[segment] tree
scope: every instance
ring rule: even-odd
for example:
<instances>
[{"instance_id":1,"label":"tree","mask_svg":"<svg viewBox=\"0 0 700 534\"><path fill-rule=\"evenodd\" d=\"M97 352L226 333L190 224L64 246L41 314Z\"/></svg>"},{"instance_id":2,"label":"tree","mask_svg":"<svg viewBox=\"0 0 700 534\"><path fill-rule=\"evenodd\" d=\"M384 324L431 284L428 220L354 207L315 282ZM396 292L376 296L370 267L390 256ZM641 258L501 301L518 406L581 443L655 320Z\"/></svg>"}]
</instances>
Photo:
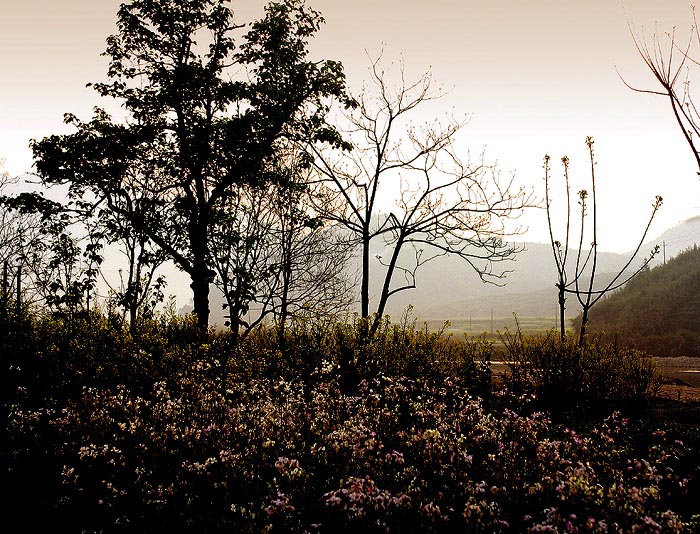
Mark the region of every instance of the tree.
<instances>
[{"instance_id":1,"label":"tree","mask_svg":"<svg viewBox=\"0 0 700 534\"><path fill-rule=\"evenodd\" d=\"M346 115L345 135L353 144L353 151L340 153L316 149L316 167L319 177L316 193L318 211L328 220L343 226L361 250L361 277L360 300L362 318L370 317L371 242L383 238L390 256L377 258L384 270L382 287L368 334L372 335L379 325L388 300L395 294L416 287L416 271L427 262L446 254L459 256L485 281L498 283L503 280L506 270L493 270L495 264L512 258L517 249L504 241L510 234L503 221L518 216L524 208L533 204L533 198L524 189L515 187L512 178L503 182L494 166L484 163L483 158L475 163L462 160L453 143L464 123L452 120L442 124L438 120L418 128L409 122L415 111L440 95L431 89L431 78L428 72L412 83L406 83L401 65L399 86L393 89L376 59L370 69L371 90L365 90L359 95L357 110ZM380 200L388 195L395 195L396 203L388 214L380 213ZM395 286L397 272L403 274L403 282Z\"/></svg>"},{"instance_id":2,"label":"tree","mask_svg":"<svg viewBox=\"0 0 700 534\"><path fill-rule=\"evenodd\" d=\"M132 334L136 332L139 319L152 316L156 306L164 300L163 288L167 285L164 275L156 276L158 268L166 261L167 257L163 250L156 247L145 235L134 232L132 227L126 226L113 234L109 234L112 240L116 239L117 244L126 261L126 270L119 268L119 287L114 287L105 279L110 291L111 303L115 304L123 309L122 321L128 313L130 330Z\"/></svg>"},{"instance_id":3,"label":"tree","mask_svg":"<svg viewBox=\"0 0 700 534\"><path fill-rule=\"evenodd\" d=\"M622 77L623 83L630 89L636 92L662 96L668 98L673 115L693 155L700 175L700 113L695 103L693 89L691 82L691 72L700 66L700 58L695 56L694 47L700 46L700 30L693 5L692 10L692 26L687 42L678 43L675 29L661 37L655 32L649 43L644 35L636 35L628 19L628 27L637 51L658 84L660 89L644 89L633 86Z\"/></svg>"},{"instance_id":4,"label":"tree","mask_svg":"<svg viewBox=\"0 0 700 534\"><path fill-rule=\"evenodd\" d=\"M662 203L662 198L657 196L652 206L652 211L639 243L627 262L609 282L600 288L594 288L597 271L598 243L596 178L595 171L594 142L592 137L587 137L586 142L590 161L592 216L592 241L586 254L583 247L586 230L586 222L589 194L587 190L580 190L577 194L579 200L580 212L579 226L580 230L574 271L570 274L567 267L570 249L571 225L571 196L569 176L569 157L562 157L562 161L566 200L565 235L564 243L555 239L553 229L550 192L551 172L548 155L544 157L546 211L551 245L558 277L557 282L560 330L560 335L563 342L566 334L565 315L566 294L575 294L582 309L579 331L579 345L584 343L589 315L591 308L607 294L621 287L645 269L659 250L658 244L635 271L629 274L628 270L639 252L647 235L652 222Z\"/></svg>"},{"instance_id":5,"label":"tree","mask_svg":"<svg viewBox=\"0 0 700 534\"><path fill-rule=\"evenodd\" d=\"M277 201L273 205L278 222L274 231L277 261L273 283L278 286L278 305L275 309L280 345L285 348L285 330L288 320L302 317L318 319L324 315L336 316L337 312L347 310L352 300L347 268L353 249L344 237L338 225L325 225L319 215L311 209L308 201L310 193L308 173L298 151L281 161L279 172L286 176L278 192Z\"/></svg>"},{"instance_id":6,"label":"tree","mask_svg":"<svg viewBox=\"0 0 700 534\"><path fill-rule=\"evenodd\" d=\"M264 186L239 185L237 196L230 198L225 210L218 211L217 231L213 233L212 247L217 274L216 283L226 298L226 308L229 313L229 325L235 337L240 333L244 335L267 317L272 317L278 325L280 340L284 339L285 326L288 320L311 315L316 319L323 314L346 308L349 291L346 274L346 266L350 251L331 226L324 226L315 214L310 211L306 201L307 191L305 153L292 149L285 151L270 171L276 173L281 178Z\"/></svg>"},{"instance_id":7,"label":"tree","mask_svg":"<svg viewBox=\"0 0 700 534\"><path fill-rule=\"evenodd\" d=\"M101 254L103 243L101 234L84 230L94 221L82 221L81 232L76 232L74 219L61 205L44 199L34 193L23 193L17 196L0 196L0 204L3 208L3 233L11 239L11 249L4 251L3 286L7 286L5 273L10 263L16 270L15 283L19 302L19 286L22 286L21 296L25 304L32 305L40 302L53 311L71 314L89 309L94 298L99 268L103 258Z\"/></svg>"},{"instance_id":8,"label":"tree","mask_svg":"<svg viewBox=\"0 0 700 534\"><path fill-rule=\"evenodd\" d=\"M339 135L323 121L332 97L351 105L345 95L342 65L332 61L309 61L306 44L324 22L319 13L306 7L303 0L278 0L267 5L264 18L253 23L237 49L234 34L244 26L235 24L227 0L190 0L181 3L164 0L134 0L118 9L118 34L108 38L109 82L92 85L101 96L119 100L127 116L121 123L99 108L87 123L67 114L65 121L77 128L74 134L51 136L32 143L37 170L45 185L69 184L71 199L93 196L95 208L105 209L127 221L139 235L147 236L190 276L195 313L202 328L209 323L209 286L214 276L210 246L214 215L235 192L235 184L266 182L265 164L275 155L276 145L285 137L342 144Z\"/></svg>"},{"instance_id":9,"label":"tree","mask_svg":"<svg viewBox=\"0 0 700 534\"><path fill-rule=\"evenodd\" d=\"M63 264L60 275L73 274L77 251L69 246L72 241L65 232L67 224L66 215L61 213L57 204L42 198L33 193L7 194L10 188L18 183L19 179L3 172L0 175L0 267L2 271L2 298L6 303L12 289L18 306L21 300L29 305L42 301L50 306L60 301L61 289L66 288L65 277L57 277L58 273L52 263ZM64 262L52 262L52 258L62 254Z\"/></svg>"},{"instance_id":10,"label":"tree","mask_svg":"<svg viewBox=\"0 0 700 534\"><path fill-rule=\"evenodd\" d=\"M18 264L23 252L23 243L28 230L35 227L34 223L27 225L26 219L14 211L7 208L4 195L9 187L17 182L16 178L12 177L2 169L4 161L0 159L0 269L2 269L2 285L0 289L0 304L5 305L10 297L12 281L15 277L16 270L21 268Z\"/></svg>"}]
</instances>

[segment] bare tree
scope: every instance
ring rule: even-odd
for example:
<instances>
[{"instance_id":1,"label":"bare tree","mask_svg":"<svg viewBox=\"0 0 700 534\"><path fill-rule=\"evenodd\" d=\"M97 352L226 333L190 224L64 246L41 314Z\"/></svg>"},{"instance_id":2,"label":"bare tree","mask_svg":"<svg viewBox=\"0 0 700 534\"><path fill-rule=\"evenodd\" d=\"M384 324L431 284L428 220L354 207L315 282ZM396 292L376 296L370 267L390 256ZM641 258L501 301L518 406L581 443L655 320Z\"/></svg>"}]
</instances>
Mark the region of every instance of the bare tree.
<instances>
[{"instance_id":1,"label":"bare tree","mask_svg":"<svg viewBox=\"0 0 700 534\"><path fill-rule=\"evenodd\" d=\"M700 45L700 28L696 17L695 6L692 6L692 24L687 41L679 42L677 37L675 28L661 36L655 31L649 41L643 32L639 35L635 33L629 20L628 25L629 31L638 53L654 77L659 87L655 89L644 89L632 85L621 76L623 83L634 92L656 95L668 98L675 119L693 155L700 175L700 113L694 101L693 88L691 84L691 73L700 66L694 49Z\"/></svg>"},{"instance_id":2,"label":"bare tree","mask_svg":"<svg viewBox=\"0 0 700 534\"><path fill-rule=\"evenodd\" d=\"M288 321L303 318L318 320L328 315L335 316L340 312L348 310L352 300L352 290L347 267L353 250L336 225L325 224L317 214L310 210L306 178L299 174L296 179L289 177L279 189L279 201L274 204L277 217L277 225L273 235L277 245L277 266L274 283L279 286L275 317L279 327L280 342L284 345L285 328ZM299 173L301 169L292 167L293 172Z\"/></svg>"},{"instance_id":3,"label":"bare tree","mask_svg":"<svg viewBox=\"0 0 700 534\"><path fill-rule=\"evenodd\" d=\"M123 310L122 321L128 316L129 328L132 334L136 332L139 319L153 316L156 306L164 300L163 288L167 285L164 275L158 275L158 268L164 264L167 258L164 252L158 248L144 235L139 235L129 227L125 227L122 232L112 235L126 263L126 269L118 268L119 285L115 287L106 278L102 272L102 278L109 288L110 298L109 302L116 305Z\"/></svg>"},{"instance_id":4,"label":"bare tree","mask_svg":"<svg viewBox=\"0 0 700 534\"><path fill-rule=\"evenodd\" d=\"M638 268L630 274L628 270L641 249L653 220L662 203L662 198L657 196L652 206L652 211L646 226L636 248L625 264L608 283L599 288L595 288L598 263L598 227L594 143L592 137L586 137L586 144L589 152L591 181L592 223L592 239L589 250L584 251L584 244L589 194L587 190L582 190L577 193L580 211L578 248L575 257L575 266L572 274L567 267L570 252L571 224L571 196L569 176L569 157L562 157L562 161L566 200L565 237L563 243L554 237L551 206L550 185L551 179L550 158L547 154L544 159L545 181L545 200L549 234L558 278L557 282L560 330L561 339L564 340L566 331L565 318L566 294L575 294L582 310L579 337L579 344L584 342L590 309L606 294L622 286L647 267L659 250L658 244Z\"/></svg>"},{"instance_id":5,"label":"bare tree","mask_svg":"<svg viewBox=\"0 0 700 534\"><path fill-rule=\"evenodd\" d=\"M482 157L475 163L464 161L458 154L453 142L464 123L453 119L416 126L409 122L415 111L441 95L432 89L430 72L411 83L405 81L403 64L400 68L400 82L396 88L391 86L377 59L369 69L371 87L359 94L357 110L346 115L344 135L355 147L349 152L332 152L317 150L315 165L319 175L315 198L317 210L328 220L343 226L356 242L361 252L360 287L361 317L370 318L370 297L371 243L381 237L389 251L388 257L377 258L384 269L384 277L373 320L367 333L372 336L379 324L388 300L397 293L416 287L416 273L421 266L439 256L448 254L460 257L486 282L502 283L507 270L494 268L494 264L511 259L517 249L504 241L511 233L505 224L505 220L517 217L523 209L534 204L531 194L515 186L512 178L502 181L495 167L484 162ZM387 214L380 212L382 199L390 195L397 201ZM401 272L403 280L398 283L394 276Z\"/></svg>"},{"instance_id":6,"label":"bare tree","mask_svg":"<svg viewBox=\"0 0 700 534\"><path fill-rule=\"evenodd\" d=\"M17 198L23 195L11 195L9 190L19 182L19 178L10 176L8 172L0 172L0 267L2 271L2 297L5 301L12 292L19 305L20 297L26 305L34 304L42 297L36 283L36 272L34 268L38 258L45 260L44 253L48 240L50 223L35 210L28 207ZM3 164L0 159L0 169Z\"/></svg>"},{"instance_id":7,"label":"bare tree","mask_svg":"<svg viewBox=\"0 0 700 534\"><path fill-rule=\"evenodd\" d=\"M239 187L236 195L229 197L216 214L215 226L217 230L213 235L211 249L217 275L214 282L224 296L225 300L224 308L228 311L228 320L226 324L231 330L236 341L241 334L245 334L272 313L272 307L270 301L258 294L260 285L269 277L272 262L271 251L266 243L275 220L266 202L267 192L275 186L268 185L260 188ZM250 310L252 303L257 303L256 311L251 318Z\"/></svg>"},{"instance_id":8,"label":"bare tree","mask_svg":"<svg viewBox=\"0 0 700 534\"><path fill-rule=\"evenodd\" d=\"M228 324L235 336L244 335L268 317L278 323L280 340L284 339L285 326L288 321L303 317L316 317L348 308L350 291L346 266L351 251L332 226L324 225L308 205L307 168L304 155L288 148L270 171L280 177L261 186L240 185L237 196L230 198L224 209L218 210L218 227L212 242L212 251L215 259L216 283L225 296L229 317Z\"/></svg>"}]
</instances>

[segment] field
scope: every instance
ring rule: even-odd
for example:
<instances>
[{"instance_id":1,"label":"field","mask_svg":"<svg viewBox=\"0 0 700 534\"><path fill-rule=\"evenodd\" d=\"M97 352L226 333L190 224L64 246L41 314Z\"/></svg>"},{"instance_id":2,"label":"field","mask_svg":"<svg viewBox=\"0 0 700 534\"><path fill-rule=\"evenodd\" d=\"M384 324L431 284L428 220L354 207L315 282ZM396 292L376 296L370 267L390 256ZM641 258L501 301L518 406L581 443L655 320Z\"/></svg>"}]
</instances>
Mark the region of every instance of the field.
<instances>
[{"instance_id":1,"label":"field","mask_svg":"<svg viewBox=\"0 0 700 534\"><path fill-rule=\"evenodd\" d=\"M552 316L548 317L517 317L517 323L514 316L508 317L459 317L450 319L445 332L459 336L466 334L471 336L486 335L487 339L499 339L498 332L515 331L519 325L523 334L532 334L543 333L556 327L556 318ZM438 330L443 327L445 321L441 319L427 319L425 322L430 330Z\"/></svg>"},{"instance_id":2,"label":"field","mask_svg":"<svg viewBox=\"0 0 700 534\"><path fill-rule=\"evenodd\" d=\"M460 338L465 335L469 337L482 336L494 343L497 353L502 344L500 335L506 331L513 332L517 330L518 326L524 335L531 335L542 334L557 326L555 317L518 317L516 323L516 317L460 317L450 320L445 329L445 333ZM700 400L700 358L682 357L659 357L654 359L659 373L666 380L661 392L665 397L692 400ZM429 319L424 322L431 331L436 331L442 328L445 324L444 320ZM492 363L492 371L498 375L507 371L507 365L500 361Z\"/></svg>"}]
</instances>

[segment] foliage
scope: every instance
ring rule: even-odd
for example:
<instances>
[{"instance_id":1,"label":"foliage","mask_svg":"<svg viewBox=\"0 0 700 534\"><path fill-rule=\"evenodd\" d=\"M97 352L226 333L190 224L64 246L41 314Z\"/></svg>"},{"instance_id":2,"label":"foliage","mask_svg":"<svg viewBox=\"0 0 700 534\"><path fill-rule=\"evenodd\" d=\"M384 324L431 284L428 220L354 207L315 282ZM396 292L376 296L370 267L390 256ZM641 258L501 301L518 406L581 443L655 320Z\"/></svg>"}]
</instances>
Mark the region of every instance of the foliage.
<instances>
[{"instance_id":1,"label":"foliage","mask_svg":"<svg viewBox=\"0 0 700 534\"><path fill-rule=\"evenodd\" d=\"M560 411L575 410L579 416L582 410L589 409L607 411L611 405L642 405L658 384L655 372L655 365L651 357L642 352L605 343L597 336L588 337L582 342L568 334L563 340L553 330L544 335L525 337L517 330L515 333L506 332L503 337L510 371L509 385L517 390L535 394L540 404L550 410Z\"/></svg>"},{"instance_id":2,"label":"foliage","mask_svg":"<svg viewBox=\"0 0 700 534\"><path fill-rule=\"evenodd\" d=\"M136 334L112 326L110 317L95 312L71 323L59 316L31 317L6 328L27 330L26 340L35 360L27 359L28 371L3 403L2 464L11 494L5 497L0 515L5 526L95 532L233 531L238 532L458 532L685 532L693 529L692 502L698 495L695 470L687 460L693 453L672 433L635 424L617 413L587 425L563 427L523 404L511 397L507 410L473 395L484 382L482 362L490 358L492 347L482 340L464 342L422 329L409 319L395 325L384 320L371 344L360 344L362 324L317 327L310 323L297 323L285 332L296 358L308 360L309 373L301 373L283 360L275 330L259 329L234 347L229 342L230 334L211 332L203 342L195 320L165 316L142 322ZM367 362L371 377L359 365L352 389L338 369L341 354ZM34 371L45 369L39 382Z\"/></svg>"},{"instance_id":3,"label":"foliage","mask_svg":"<svg viewBox=\"0 0 700 534\"><path fill-rule=\"evenodd\" d=\"M120 123L98 107L87 122L67 113L64 121L75 129L71 134L50 136L32 143L38 173L44 185L67 185L74 204L114 223L113 228L134 230L127 234L147 238L191 277L195 311L204 330L209 322L209 285L214 275L210 246L217 211L235 191L234 185L270 182L269 166L281 141L289 138L304 143L326 142L343 145L336 131L324 122L332 98L351 104L345 95L343 67L336 61L312 61L308 56L308 43L324 21L319 13L307 7L303 0L281 0L268 3L262 20L253 22L245 35L236 35L246 24L237 24L227 0L192 0L182 3L159 0L135 0L121 5L118 14L118 33L108 38L106 55L109 59L108 81L92 85L101 96L115 99L124 108L125 118Z\"/></svg>"},{"instance_id":4,"label":"foliage","mask_svg":"<svg viewBox=\"0 0 700 534\"><path fill-rule=\"evenodd\" d=\"M590 330L606 335L606 339L616 338L620 344L636 347L658 356L700 356L700 327L698 321L700 314L700 249L693 247L672 258L665 264L646 271L630 283L601 302L591 317Z\"/></svg>"}]
</instances>

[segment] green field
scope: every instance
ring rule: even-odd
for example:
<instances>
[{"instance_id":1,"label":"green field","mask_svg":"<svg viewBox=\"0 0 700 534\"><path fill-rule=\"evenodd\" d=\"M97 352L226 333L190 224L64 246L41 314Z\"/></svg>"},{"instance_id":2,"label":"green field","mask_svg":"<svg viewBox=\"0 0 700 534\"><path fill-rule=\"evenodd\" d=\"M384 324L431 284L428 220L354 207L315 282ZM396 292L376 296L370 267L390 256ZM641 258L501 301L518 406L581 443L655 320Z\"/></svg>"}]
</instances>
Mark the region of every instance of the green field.
<instances>
[{"instance_id":1,"label":"green field","mask_svg":"<svg viewBox=\"0 0 700 534\"><path fill-rule=\"evenodd\" d=\"M498 339L498 333L507 331L513 332L517 329L516 320L513 316L508 317L461 317L450 319L445 332L451 334L460 336L464 334L471 336L480 336L485 334L487 338L493 337ZM548 317L518 317L517 321L523 334L535 334L547 332L557 326L555 316ZM430 330L439 330L443 325L445 321L436 319L424 320Z\"/></svg>"}]
</instances>

